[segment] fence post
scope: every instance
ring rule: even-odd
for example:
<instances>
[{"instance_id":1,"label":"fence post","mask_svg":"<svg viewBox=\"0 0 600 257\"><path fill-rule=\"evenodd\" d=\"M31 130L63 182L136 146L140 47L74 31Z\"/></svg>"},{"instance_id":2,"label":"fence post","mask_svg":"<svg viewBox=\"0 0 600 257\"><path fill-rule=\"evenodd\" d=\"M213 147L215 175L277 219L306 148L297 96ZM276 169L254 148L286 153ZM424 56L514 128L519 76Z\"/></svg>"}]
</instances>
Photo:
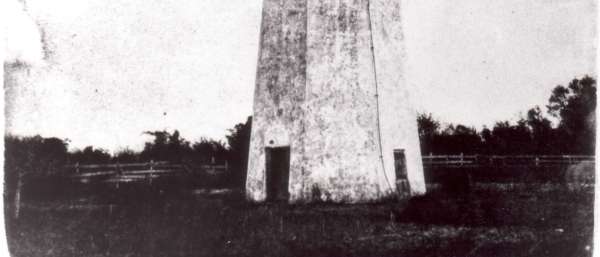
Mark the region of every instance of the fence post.
<instances>
[{"instance_id":1,"label":"fence post","mask_svg":"<svg viewBox=\"0 0 600 257\"><path fill-rule=\"evenodd\" d=\"M464 155L461 151L460 158L460 166L463 166L464 159Z\"/></svg>"},{"instance_id":2,"label":"fence post","mask_svg":"<svg viewBox=\"0 0 600 257\"><path fill-rule=\"evenodd\" d=\"M216 173L216 169L215 164L216 166L215 157L213 156L211 156L211 165L210 163L212 172L214 174Z\"/></svg>"},{"instance_id":3,"label":"fence post","mask_svg":"<svg viewBox=\"0 0 600 257\"><path fill-rule=\"evenodd\" d=\"M18 173L17 180L17 182L14 201L14 218L17 219L19 218L21 203L21 194L23 183L23 175L22 173Z\"/></svg>"},{"instance_id":4,"label":"fence post","mask_svg":"<svg viewBox=\"0 0 600 257\"><path fill-rule=\"evenodd\" d=\"M76 170L76 173L80 173L79 164L79 162L76 162L75 166Z\"/></svg>"},{"instance_id":5,"label":"fence post","mask_svg":"<svg viewBox=\"0 0 600 257\"><path fill-rule=\"evenodd\" d=\"M148 184L152 184L152 179L154 168L154 161L152 160L150 160L150 173L148 175Z\"/></svg>"},{"instance_id":6,"label":"fence post","mask_svg":"<svg viewBox=\"0 0 600 257\"><path fill-rule=\"evenodd\" d=\"M539 165L539 158L537 155L535 158L535 166L538 167Z\"/></svg>"}]
</instances>

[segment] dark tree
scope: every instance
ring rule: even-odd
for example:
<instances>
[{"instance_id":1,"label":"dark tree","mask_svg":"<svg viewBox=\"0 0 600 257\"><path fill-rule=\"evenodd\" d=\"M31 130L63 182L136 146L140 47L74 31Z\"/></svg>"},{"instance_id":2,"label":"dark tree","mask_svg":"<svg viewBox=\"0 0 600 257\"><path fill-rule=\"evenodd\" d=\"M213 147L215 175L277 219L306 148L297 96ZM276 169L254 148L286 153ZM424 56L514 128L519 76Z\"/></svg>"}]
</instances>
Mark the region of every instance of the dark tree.
<instances>
[{"instance_id":1,"label":"dark tree","mask_svg":"<svg viewBox=\"0 0 600 257\"><path fill-rule=\"evenodd\" d=\"M596 123L595 119L596 99L596 80L588 76L581 79L573 79L567 87L560 85L554 88L547 107L549 114L559 119L559 123L557 128L561 136L559 143L567 152L581 154L594 154L595 150L595 127Z\"/></svg>"},{"instance_id":2,"label":"dark tree","mask_svg":"<svg viewBox=\"0 0 600 257\"><path fill-rule=\"evenodd\" d=\"M555 134L552 127L551 121L544 117L540 108L537 106L528 111L527 114L526 123L529 128L531 132L531 138L532 144L530 147L532 154L548 154L552 153L554 148L559 147L554 144L555 140Z\"/></svg>"},{"instance_id":3,"label":"dark tree","mask_svg":"<svg viewBox=\"0 0 600 257\"><path fill-rule=\"evenodd\" d=\"M229 146L229 153L232 166L234 172L232 182L235 186L239 187L243 187L243 184L246 178L247 167L249 146L250 144L250 138L252 123L252 117L248 117L247 122L237 124L234 128L229 130L230 134L226 136Z\"/></svg>"},{"instance_id":4,"label":"dark tree","mask_svg":"<svg viewBox=\"0 0 600 257\"><path fill-rule=\"evenodd\" d=\"M113 162L124 163L130 163L139 162L140 160L140 154L134 151L127 148L116 152L113 156Z\"/></svg>"},{"instance_id":5,"label":"dark tree","mask_svg":"<svg viewBox=\"0 0 600 257\"><path fill-rule=\"evenodd\" d=\"M112 158L110 154L106 150L99 148L95 148L92 146L88 146L81 150L77 150L70 154L70 163L89 164L99 164L110 163Z\"/></svg>"},{"instance_id":6,"label":"dark tree","mask_svg":"<svg viewBox=\"0 0 600 257\"><path fill-rule=\"evenodd\" d=\"M492 130L492 136L490 144L488 147L493 150L492 154L503 154L507 155L516 154L523 154L530 153L531 149L531 134L525 120L521 119L514 126L508 121L502 121L495 124Z\"/></svg>"},{"instance_id":7,"label":"dark tree","mask_svg":"<svg viewBox=\"0 0 600 257\"><path fill-rule=\"evenodd\" d=\"M450 124L434 139L433 150L434 154L475 154L479 152L481 145L481 139L475 128L462 125L456 125Z\"/></svg>"},{"instance_id":8,"label":"dark tree","mask_svg":"<svg viewBox=\"0 0 600 257\"><path fill-rule=\"evenodd\" d=\"M170 135L167 131L147 131L142 134L150 135L155 138L150 142L146 142L144 148L141 153L141 158L145 161L155 160L156 161L164 161L168 159L169 155L168 151L167 146Z\"/></svg>"},{"instance_id":9,"label":"dark tree","mask_svg":"<svg viewBox=\"0 0 600 257\"><path fill-rule=\"evenodd\" d=\"M482 150L479 154L488 154L493 153L493 149L494 150L491 146L493 142L493 138L491 130L485 126L484 126L481 132L480 133L480 137L482 141Z\"/></svg>"},{"instance_id":10,"label":"dark tree","mask_svg":"<svg viewBox=\"0 0 600 257\"><path fill-rule=\"evenodd\" d=\"M5 138L5 186L4 199L5 203L9 203L9 199L11 199L12 205L13 217L18 218L21 204L21 194L24 183L33 177L55 175L60 172L67 159L67 141L56 138L44 138L39 136L29 137L19 137L8 135Z\"/></svg>"},{"instance_id":11,"label":"dark tree","mask_svg":"<svg viewBox=\"0 0 600 257\"><path fill-rule=\"evenodd\" d=\"M440 122L434 119L432 114L419 114L417 118L417 122L419 130L419 134L421 145L421 150L423 154L474 154L480 152L482 143L481 138L475 128L462 125L448 124L442 131L441 129Z\"/></svg>"},{"instance_id":12,"label":"dark tree","mask_svg":"<svg viewBox=\"0 0 600 257\"><path fill-rule=\"evenodd\" d=\"M435 137L439 135L440 123L434 119L431 113L427 114L419 114L417 118L418 130L420 140L421 150L423 154L428 154L432 153L434 141Z\"/></svg>"},{"instance_id":13,"label":"dark tree","mask_svg":"<svg viewBox=\"0 0 600 257\"><path fill-rule=\"evenodd\" d=\"M7 174L12 172L23 173L29 173L39 175L49 175L60 171L60 168L67 162L67 145L66 140L55 138L44 138L40 136L28 137L17 137L9 135L5 137L5 167Z\"/></svg>"},{"instance_id":14,"label":"dark tree","mask_svg":"<svg viewBox=\"0 0 600 257\"><path fill-rule=\"evenodd\" d=\"M190 144L188 141L181 137L179 131L175 130L172 134L168 135L168 141L166 149L167 156L167 160L172 162L179 163L187 156L191 153L191 149Z\"/></svg>"},{"instance_id":15,"label":"dark tree","mask_svg":"<svg viewBox=\"0 0 600 257\"><path fill-rule=\"evenodd\" d=\"M228 150L223 142L205 138L201 138L199 142L197 142L192 145L192 149L195 157L192 161L199 164L206 164L214 162L222 165L225 161L229 161L228 158Z\"/></svg>"},{"instance_id":16,"label":"dark tree","mask_svg":"<svg viewBox=\"0 0 600 257\"><path fill-rule=\"evenodd\" d=\"M147 161L153 160L156 161L167 161L175 163L180 163L190 155L192 151L189 142L180 136L179 132L176 129L172 134L164 130L162 131L147 131L143 133L154 137L153 142L146 142L143 150L140 155L142 160Z\"/></svg>"}]
</instances>

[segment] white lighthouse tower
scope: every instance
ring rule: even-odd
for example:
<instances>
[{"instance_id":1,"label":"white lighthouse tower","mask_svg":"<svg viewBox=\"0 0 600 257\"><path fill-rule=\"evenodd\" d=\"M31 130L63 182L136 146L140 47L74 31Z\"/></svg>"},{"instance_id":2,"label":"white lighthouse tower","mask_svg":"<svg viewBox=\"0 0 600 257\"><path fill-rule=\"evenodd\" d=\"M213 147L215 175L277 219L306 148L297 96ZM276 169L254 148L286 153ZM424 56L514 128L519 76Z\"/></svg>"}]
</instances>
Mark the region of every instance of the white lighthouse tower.
<instances>
[{"instance_id":1,"label":"white lighthouse tower","mask_svg":"<svg viewBox=\"0 0 600 257\"><path fill-rule=\"evenodd\" d=\"M257 72L246 190L247 197L253 201L280 200L292 202L322 200L341 202L360 202L371 201L398 194L405 196L425 193L425 187L415 112L411 110L405 85L403 65L405 58L400 0L264 0Z\"/></svg>"}]
</instances>

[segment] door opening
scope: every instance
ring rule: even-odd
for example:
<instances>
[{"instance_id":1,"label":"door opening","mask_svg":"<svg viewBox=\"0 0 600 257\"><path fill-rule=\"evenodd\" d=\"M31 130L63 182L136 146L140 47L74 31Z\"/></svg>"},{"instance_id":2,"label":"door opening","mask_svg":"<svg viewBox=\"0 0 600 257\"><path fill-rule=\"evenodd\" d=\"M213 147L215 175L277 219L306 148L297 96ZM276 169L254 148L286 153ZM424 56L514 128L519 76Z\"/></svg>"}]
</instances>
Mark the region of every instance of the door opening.
<instances>
[{"instance_id":1,"label":"door opening","mask_svg":"<svg viewBox=\"0 0 600 257\"><path fill-rule=\"evenodd\" d=\"M265 149L266 151L266 181L267 201L287 201L289 198L289 192L288 188L289 184L290 154L290 147L269 147Z\"/></svg>"},{"instance_id":2,"label":"door opening","mask_svg":"<svg viewBox=\"0 0 600 257\"><path fill-rule=\"evenodd\" d=\"M397 190L400 195L410 195L410 186L408 180L407 174L406 159L404 149L395 149L393 155L394 153L394 162L396 178L396 182Z\"/></svg>"}]
</instances>

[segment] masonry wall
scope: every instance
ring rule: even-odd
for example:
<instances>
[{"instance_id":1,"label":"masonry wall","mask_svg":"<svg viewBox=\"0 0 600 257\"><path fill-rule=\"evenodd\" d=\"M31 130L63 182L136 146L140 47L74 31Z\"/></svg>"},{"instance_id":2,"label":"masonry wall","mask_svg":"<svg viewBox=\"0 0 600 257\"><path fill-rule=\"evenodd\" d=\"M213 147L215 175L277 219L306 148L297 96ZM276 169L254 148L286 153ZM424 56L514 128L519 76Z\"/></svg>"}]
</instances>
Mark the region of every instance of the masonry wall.
<instances>
[{"instance_id":1,"label":"masonry wall","mask_svg":"<svg viewBox=\"0 0 600 257\"><path fill-rule=\"evenodd\" d=\"M289 189L291 201L310 201L316 198L344 202L360 202L378 199L396 192L393 149L405 149L411 190L416 194L424 192L423 175L416 124L416 118L409 108L408 97L403 87L402 68L403 53L401 25L397 1L382 0L370 2L358 1L305 0L301 1L264 0L259 61L258 65L246 195L250 199L260 201L266 198L265 171L265 147L290 146L291 153ZM368 7L377 9L369 14Z\"/></svg>"},{"instance_id":2,"label":"masonry wall","mask_svg":"<svg viewBox=\"0 0 600 257\"><path fill-rule=\"evenodd\" d=\"M292 188L290 192L292 196L297 196L302 187L301 169L303 155L304 139L303 131L304 111L302 106L305 100L306 72L306 0L264 0L263 9L259 51L254 99L253 122L251 137L246 190L248 198L259 201L266 198L265 171L266 164L265 147L290 146L291 153L290 168L290 184Z\"/></svg>"},{"instance_id":3,"label":"masonry wall","mask_svg":"<svg viewBox=\"0 0 600 257\"><path fill-rule=\"evenodd\" d=\"M383 142L385 164L393 163L393 156L390 152L396 149L405 149L407 169L411 192L413 195L422 194L426 192L418 132L416 112L412 107L411 99L405 83L404 61L407 57L404 46L404 38L400 0L372 0L370 5L371 11L372 31L378 84L381 128L385 136Z\"/></svg>"}]
</instances>

